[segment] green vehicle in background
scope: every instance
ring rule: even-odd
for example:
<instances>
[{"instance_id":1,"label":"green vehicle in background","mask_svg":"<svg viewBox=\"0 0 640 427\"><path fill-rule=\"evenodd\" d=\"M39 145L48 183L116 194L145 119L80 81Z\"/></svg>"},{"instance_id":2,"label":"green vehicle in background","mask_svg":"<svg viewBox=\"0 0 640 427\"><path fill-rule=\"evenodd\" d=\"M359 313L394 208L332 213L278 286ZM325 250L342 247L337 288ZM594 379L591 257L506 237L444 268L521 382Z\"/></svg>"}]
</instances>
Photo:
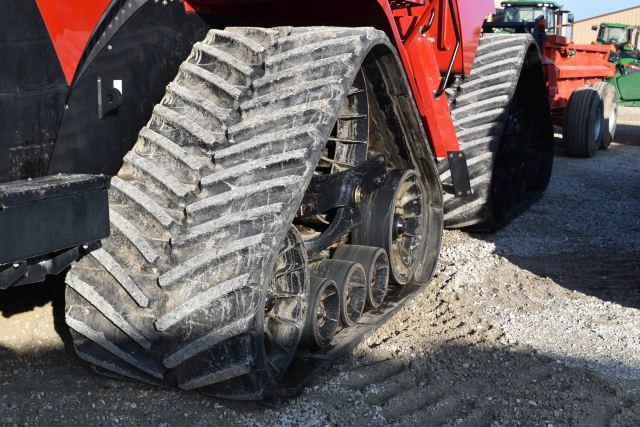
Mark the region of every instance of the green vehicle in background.
<instances>
[{"instance_id":1,"label":"green vehicle in background","mask_svg":"<svg viewBox=\"0 0 640 427\"><path fill-rule=\"evenodd\" d=\"M622 58L632 58L640 61L640 53L638 50L638 43L640 35L640 26L636 26L624 24L608 23L603 23L598 26L593 26L591 30L598 31L597 39L597 43L602 45L607 44L615 45L618 52Z\"/></svg>"},{"instance_id":2,"label":"green vehicle in background","mask_svg":"<svg viewBox=\"0 0 640 427\"><path fill-rule=\"evenodd\" d=\"M624 24L608 23L603 23L598 26L593 26L592 29L599 32L596 40L598 44L610 44L615 46L617 51L611 55L611 59L617 66L617 76L607 81L616 88L620 97L619 105L640 107L640 52L638 49L640 34L640 26L636 26Z\"/></svg>"}]
</instances>

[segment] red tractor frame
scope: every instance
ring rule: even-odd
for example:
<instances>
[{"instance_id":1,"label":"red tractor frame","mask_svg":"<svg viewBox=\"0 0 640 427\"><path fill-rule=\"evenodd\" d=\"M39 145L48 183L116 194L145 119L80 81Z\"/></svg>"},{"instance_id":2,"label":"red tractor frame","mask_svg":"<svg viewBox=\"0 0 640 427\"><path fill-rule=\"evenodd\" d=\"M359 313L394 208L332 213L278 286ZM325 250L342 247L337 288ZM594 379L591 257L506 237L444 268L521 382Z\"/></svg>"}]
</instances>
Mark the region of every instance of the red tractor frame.
<instances>
[{"instance_id":1,"label":"red tractor frame","mask_svg":"<svg viewBox=\"0 0 640 427\"><path fill-rule=\"evenodd\" d=\"M367 10L368 18L355 19L365 25L380 24L381 19L386 20L384 27L388 35L395 43L403 63L434 152L438 158L445 158L448 152L459 152L456 134L450 118L451 114L444 92L447 77L453 74L468 74L471 70L476 52L484 18L495 10L491 0L468 2L458 2L447 0L430 1L426 0L398 1L376 0L379 8L372 11L369 1L355 1L348 4L341 3L339 7L341 15L354 17L362 14L362 10ZM68 84L72 84L87 44L108 7L113 4L112 0L97 0L77 6L78 0L61 0L57 1L37 0L40 9L64 71ZM287 16L291 22L305 22L310 20L305 8L314 8L315 4L309 4L297 11L288 5L279 8L271 6L266 10L253 1L186 0L184 4L187 11L192 13L225 14L236 17L239 23L260 20L268 20L273 16ZM330 17L323 18L320 12L318 22L332 22ZM334 10L330 2L323 2L323 8Z\"/></svg>"}]
</instances>

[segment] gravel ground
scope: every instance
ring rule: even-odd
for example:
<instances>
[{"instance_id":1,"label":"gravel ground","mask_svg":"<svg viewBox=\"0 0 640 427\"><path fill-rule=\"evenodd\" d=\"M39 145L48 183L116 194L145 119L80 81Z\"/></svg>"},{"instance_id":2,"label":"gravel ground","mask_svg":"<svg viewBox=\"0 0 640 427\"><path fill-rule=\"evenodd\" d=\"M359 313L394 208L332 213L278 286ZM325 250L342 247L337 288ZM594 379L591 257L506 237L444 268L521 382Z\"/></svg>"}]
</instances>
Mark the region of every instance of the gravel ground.
<instances>
[{"instance_id":1,"label":"gravel ground","mask_svg":"<svg viewBox=\"0 0 640 427\"><path fill-rule=\"evenodd\" d=\"M622 109L619 144L589 160L566 159L559 147L555 172L549 191L530 211L496 234L483 236L447 231L439 272L423 294L357 348L350 359L332 369L295 400L265 404L229 402L100 377L72 355L63 321L63 285L59 279L43 284L0 292L0 424L182 425L239 424L264 425L478 425L526 424L531 425L640 425L640 241L640 110Z\"/></svg>"}]
</instances>

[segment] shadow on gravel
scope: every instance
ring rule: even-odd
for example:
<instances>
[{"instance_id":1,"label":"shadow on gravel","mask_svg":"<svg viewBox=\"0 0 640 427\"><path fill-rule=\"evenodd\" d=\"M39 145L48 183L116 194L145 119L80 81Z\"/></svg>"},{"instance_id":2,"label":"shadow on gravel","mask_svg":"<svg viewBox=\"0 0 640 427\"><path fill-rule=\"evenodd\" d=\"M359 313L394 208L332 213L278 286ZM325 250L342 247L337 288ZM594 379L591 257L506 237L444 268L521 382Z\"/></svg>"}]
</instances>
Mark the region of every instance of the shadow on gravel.
<instances>
[{"instance_id":1,"label":"shadow on gravel","mask_svg":"<svg viewBox=\"0 0 640 427\"><path fill-rule=\"evenodd\" d=\"M595 157L588 159L566 158L561 138L557 138L554 172L549 188L541 200L503 229L493 234L473 234L474 237L495 245L495 252L517 266L541 277L548 277L563 287L630 308L640 309L640 161L640 148L626 145L613 144L608 151L599 151ZM628 124L618 128L616 143L640 142L640 125Z\"/></svg>"},{"instance_id":2,"label":"shadow on gravel","mask_svg":"<svg viewBox=\"0 0 640 427\"><path fill-rule=\"evenodd\" d=\"M572 291L577 291L596 298L630 308L640 309L640 250L617 250L613 248L606 248L600 251L594 250L588 250L577 252L567 252L545 256L522 256L512 253L506 256L510 262L541 277L549 277L556 283Z\"/></svg>"},{"instance_id":3,"label":"shadow on gravel","mask_svg":"<svg viewBox=\"0 0 640 427\"><path fill-rule=\"evenodd\" d=\"M64 275L58 276L51 276L44 282L21 286L13 287L6 290L0 290L0 314L7 319L16 314L30 311L34 308L43 306L51 302L55 304L60 304L64 305Z\"/></svg>"},{"instance_id":4,"label":"shadow on gravel","mask_svg":"<svg viewBox=\"0 0 640 427\"><path fill-rule=\"evenodd\" d=\"M633 212L621 212L619 216L610 218L610 222L623 221L633 220L638 222L636 232L637 244L624 246L618 245L604 246L600 247L577 233L559 229L548 229L546 234L535 237L527 236L519 248L516 242L520 230L515 230L512 237L504 239L512 230L510 224L497 235L471 233L473 237L495 245L495 253L505 258L520 269L526 270L540 277L547 277L566 289L587 295L628 308L640 309L640 211ZM572 241L577 248L573 250L548 250L551 248L563 246ZM520 225L528 220L523 216ZM585 231L590 226L585 224Z\"/></svg>"},{"instance_id":5,"label":"shadow on gravel","mask_svg":"<svg viewBox=\"0 0 640 427\"><path fill-rule=\"evenodd\" d=\"M8 360L0 358L0 424L97 425L344 425L413 425L417 426L513 424L517 421L539 424L563 424L608 425L614 423L633 425L640 420L640 393L629 391L638 384L611 383L582 368L571 368L524 348L495 348L478 341L452 336L455 342L414 342L414 348L422 354L412 360L393 358L389 349L344 364L333 369L306 389L300 397L284 401L260 403L223 401L191 392L187 393L123 381L116 381L93 374L80 362L59 351L36 359L23 356Z\"/></svg>"},{"instance_id":6,"label":"shadow on gravel","mask_svg":"<svg viewBox=\"0 0 640 427\"><path fill-rule=\"evenodd\" d=\"M623 144L629 145L640 146L640 125L620 124L617 129L616 136L616 142Z\"/></svg>"},{"instance_id":7,"label":"shadow on gravel","mask_svg":"<svg viewBox=\"0 0 640 427\"><path fill-rule=\"evenodd\" d=\"M72 351L73 347L72 339L64 320L65 300L65 291L64 274L56 276L49 276L45 282L15 287L0 291L0 315L5 318L10 318L15 315L31 311L36 307L41 307L47 304L51 303L53 309L55 330L62 340L66 349Z\"/></svg>"}]
</instances>

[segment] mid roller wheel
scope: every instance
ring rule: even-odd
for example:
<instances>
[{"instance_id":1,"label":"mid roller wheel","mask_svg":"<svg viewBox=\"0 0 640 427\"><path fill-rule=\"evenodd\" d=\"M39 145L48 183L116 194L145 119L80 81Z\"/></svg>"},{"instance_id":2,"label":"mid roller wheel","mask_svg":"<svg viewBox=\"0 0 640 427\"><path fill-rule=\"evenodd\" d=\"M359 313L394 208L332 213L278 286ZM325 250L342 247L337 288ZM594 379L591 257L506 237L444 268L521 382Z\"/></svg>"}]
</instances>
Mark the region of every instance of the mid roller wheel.
<instances>
[{"instance_id":1,"label":"mid roller wheel","mask_svg":"<svg viewBox=\"0 0 640 427\"><path fill-rule=\"evenodd\" d=\"M313 270L313 274L319 277L324 277L334 281L339 289L340 299L340 313L341 323L345 326L351 326L355 325L362 314L366 303L367 283L365 270L361 264L334 259L322 261L315 264Z\"/></svg>"},{"instance_id":2,"label":"mid roller wheel","mask_svg":"<svg viewBox=\"0 0 640 427\"><path fill-rule=\"evenodd\" d=\"M366 305L370 308L378 308L383 302L388 290L389 278L389 259L385 250L380 248L364 246L344 245L337 248L334 254L334 259L345 260L363 265L366 275L367 286Z\"/></svg>"}]
</instances>

